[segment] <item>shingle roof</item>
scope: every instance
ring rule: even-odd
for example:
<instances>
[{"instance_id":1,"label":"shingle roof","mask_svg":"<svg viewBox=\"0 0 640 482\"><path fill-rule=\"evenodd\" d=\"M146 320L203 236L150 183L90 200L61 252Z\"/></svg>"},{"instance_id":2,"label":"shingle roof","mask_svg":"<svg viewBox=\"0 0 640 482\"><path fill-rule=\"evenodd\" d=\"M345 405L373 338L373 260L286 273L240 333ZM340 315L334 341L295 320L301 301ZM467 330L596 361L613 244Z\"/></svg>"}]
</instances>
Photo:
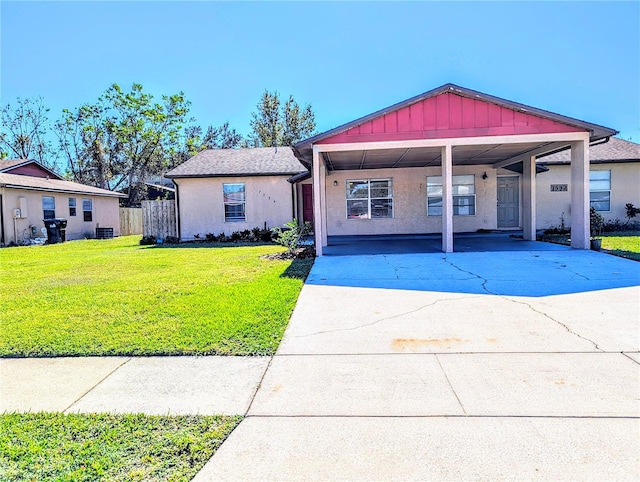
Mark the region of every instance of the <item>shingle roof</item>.
<instances>
[{"instance_id":1,"label":"shingle roof","mask_svg":"<svg viewBox=\"0 0 640 482\"><path fill-rule=\"evenodd\" d=\"M611 137L608 142L591 146L589 150L590 158L590 163L632 162L640 162L640 144L613 137ZM569 149L560 152L539 158L538 161L548 165L559 164L569 164L571 154Z\"/></svg>"},{"instance_id":2,"label":"shingle roof","mask_svg":"<svg viewBox=\"0 0 640 482\"><path fill-rule=\"evenodd\" d=\"M31 189L52 192L61 192L78 194L97 195L115 197L125 197L127 195L103 189L74 182L13 174L0 173L0 187L4 187L20 189Z\"/></svg>"},{"instance_id":3,"label":"shingle roof","mask_svg":"<svg viewBox=\"0 0 640 482\"><path fill-rule=\"evenodd\" d=\"M29 162L27 161L29 160L21 159L1 159L0 162L0 172L13 168L21 164Z\"/></svg>"},{"instance_id":4,"label":"shingle roof","mask_svg":"<svg viewBox=\"0 0 640 482\"><path fill-rule=\"evenodd\" d=\"M203 151L167 173L165 177L170 178L193 177L249 176L278 175L291 175L306 171L306 169L294 155L290 147L266 148L216 149Z\"/></svg>"}]
</instances>

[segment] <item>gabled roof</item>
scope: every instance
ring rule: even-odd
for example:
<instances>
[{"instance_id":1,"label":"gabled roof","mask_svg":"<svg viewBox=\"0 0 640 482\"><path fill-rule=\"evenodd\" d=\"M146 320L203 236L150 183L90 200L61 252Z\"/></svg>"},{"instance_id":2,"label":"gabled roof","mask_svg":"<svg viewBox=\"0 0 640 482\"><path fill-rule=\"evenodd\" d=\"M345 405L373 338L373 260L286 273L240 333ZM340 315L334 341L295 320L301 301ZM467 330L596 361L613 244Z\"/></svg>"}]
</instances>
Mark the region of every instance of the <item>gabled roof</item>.
<instances>
[{"instance_id":1,"label":"gabled roof","mask_svg":"<svg viewBox=\"0 0 640 482\"><path fill-rule=\"evenodd\" d=\"M515 121L516 125L524 118L536 118L545 125L552 124L562 124L570 130L588 131L592 142L615 135L617 131L609 128L547 111L472 90L449 83L383 109L297 143L293 147L297 157L306 163L310 163L312 145L330 141L331 138L341 139L346 134L352 133L359 127L371 131L381 119L395 112L406 112L416 104L427 102L443 94L465 99L464 102L479 102L485 105L492 105L515 112ZM436 131L424 126L420 137L428 138ZM354 140L359 136L353 135ZM484 129L488 132L492 129Z\"/></svg>"},{"instance_id":2,"label":"gabled roof","mask_svg":"<svg viewBox=\"0 0 640 482\"><path fill-rule=\"evenodd\" d=\"M25 175L32 175L36 176L41 173L41 177L48 177L61 180L62 177L35 160L31 159L2 159L0 162L0 173L4 172ZM38 171L37 175L30 172L24 172L24 169L29 167L33 167Z\"/></svg>"},{"instance_id":3,"label":"gabled roof","mask_svg":"<svg viewBox=\"0 0 640 482\"><path fill-rule=\"evenodd\" d=\"M603 163L640 162L640 144L614 137L611 137L608 142L591 145L589 150L590 158L590 163L594 164ZM571 154L569 149L564 151L540 157L538 161L546 165L550 165L569 164Z\"/></svg>"},{"instance_id":4,"label":"gabled roof","mask_svg":"<svg viewBox=\"0 0 640 482\"><path fill-rule=\"evenodd\" d=\"M297 160L290 147L266 148L216 149L203 151L167 173L165 177L173 179L178 178L213 177L285 175L293 175L305 171L305 167Z\"/></svg>"},{"instance_id":5,"label":"gabled roof","mask_svg":"<svg viewBox=\"0 0 640 482\"><path fill-rule=\"evenodd\" d=\"M0 187L19 189L44 191L45 192L54 192L69 193L83 195L95 195L113 197L126 197L126 195L120 193L78 183L68 181L21 175L4 173L0 173Z\"/></svg>"}]
</instances>

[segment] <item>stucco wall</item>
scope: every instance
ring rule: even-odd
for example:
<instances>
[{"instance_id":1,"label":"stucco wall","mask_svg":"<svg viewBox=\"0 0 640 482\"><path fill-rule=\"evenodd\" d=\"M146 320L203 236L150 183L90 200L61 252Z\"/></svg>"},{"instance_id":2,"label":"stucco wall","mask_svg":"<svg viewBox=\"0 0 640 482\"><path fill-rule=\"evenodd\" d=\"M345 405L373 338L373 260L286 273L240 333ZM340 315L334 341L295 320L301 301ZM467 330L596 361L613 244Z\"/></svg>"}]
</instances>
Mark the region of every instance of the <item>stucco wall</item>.
<instances>
[{"instance_id":1,"label":"stucco wall","mask_svg":"<svg viewBox=\"0 0 640 482\"><path fill-rule=\"evenodd\" d=\"M294 216L293 207L293 187L287 180L289 176L255 176L251 177L183 178L173 180L178 186L179 223L181 240L193 240L198 233L203 239L207 233L219 234L223 232L228 235L235 231L263 227L265 222L269 228L281 225L292 220ZM245 208L246 222L224 222L223 183L240 183L245 182L245 192L246 204Z\"/></svg>"},{"instance_id":2,"label":"stucco wall","mask_svg":"<svg viewBox=\"0 0 640 482\"><path fill-rule=\"evenodd\" d=\"M328 235L370 235L391 234L436 233L441 232L442 221L440 216L427 216L426 180L427 176L441 176L441 167L430 168L384 169L376 170L334 171L327 178L326 186ZM476 214L472 216L454 216L454 232L471 232L480 229L497 229L497 176L503 174L518 175L510 171L495 170L487 166L459 166L453 168L453 175L475 174ZM346 181L361 179L381 179L393 178L393 218L361 219L346 219ZM487 180L481 179L484 171L488 176Z\"/></svg>"},{"instance_id":3,"label":"stucco wall","mask_svg":"<svg viewBox=\"0 0 640 482\"><path fill-rule=\"evenodd\" d=\"M561 225L561 216L564 217L565 226L569 227L571 211L570 202L571 191L570 178L570 165L556 165L548 166L550 170L537 176L536 194L537 198L537 229L543 229ZM595 164L591 166L591 170L611 170L611 212L600 212L607 221L615 219L626 220L625 203L631 203L640 208L640 163L613 163L611 164ZM568 184L568 191L551 192L551 184Z\"/></svg>"},{"instance_id":4,"label":"stucco wall","mask_svg":"<svg viewBox=\"0 0 640 482\"><path fill-rule=\"evenodd\" d=\"M95 237L95 227L113 227L115 236L120 236L119 209L119 200L115 197L61 193L54 193L30 190L4 188L0 190L2 194L2 204L4 224L3 228L5 243L8 244L13 241L21 241L30 237L31 225L35 225L37 236L42 236L41 230L44 226L43 219L42 196L51 196L55 198L55 217L67 219L66 240L82 239L86 237ZM82 199L91 199L93 204L92 222L83 221ZM20 198L24 198L21 205L26 207L26 214L22 212L23 217L15 220L15 236L13 212L15 208L21 208ZM76 216L70 216L69 207L69 198L76 198Z\"/></svg>"}]
</instances>

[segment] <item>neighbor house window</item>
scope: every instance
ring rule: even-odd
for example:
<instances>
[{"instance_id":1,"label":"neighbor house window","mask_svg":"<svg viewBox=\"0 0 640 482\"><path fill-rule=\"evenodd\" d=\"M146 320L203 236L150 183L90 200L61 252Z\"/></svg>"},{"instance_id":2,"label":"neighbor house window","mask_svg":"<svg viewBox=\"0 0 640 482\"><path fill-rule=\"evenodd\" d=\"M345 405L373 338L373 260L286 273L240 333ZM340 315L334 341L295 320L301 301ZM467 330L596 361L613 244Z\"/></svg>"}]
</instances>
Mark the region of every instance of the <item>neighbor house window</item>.
<instances>
[{"instance_id":1,"label":"neighbor house window","mask_svg":"<svg viewBox=\"0 0 640 482\"><path fill-rule=\"evenodd\" d=\"M362 219L393 218L393 196L392 179L366 179L364 180L348 180L346 184L347 219Z\"/></svg>"},{"instance_id":2,"label":"neighbor house window","mask_svg":"<svg viewBox=\"0 0 640 482\"><path fill-rule=\"evenodd\" d=\"M246 220L246 215L245 206L246 202L245 193L245 183L230 183L228 184L223 184L224 205L225 217L225 222L240 222Z\"/></svg>"},{"instance_id":3,"label":"neighbor house window","mask_svg":"<svg viewBox=\"0 0 640 482\"><path fill-rule=\"evenodd\" d=\"M461 216L471 215L475 215L475 175L458 175L452 176L453 194L453 214ZM427 212L428 216L442 216L442 176L431 176L427 178Z\"/></svg>"},{"instance_id":4,"label":"neighbor house window","mask_svg":"<svg viewBox=\"0 0 640 482\"><path fill-rule=\"evenodd\" d=\"M92 220L92 200L90 199L83 199L82 201L83 217L84 221L87 222L91 222Z\"/></svg>"},{"instance_id":5,"label":"neighbor house window","mask_svg":"<svg viewBox=\"0 0 640 482\"><path fill-rule=\"evenodd\" d=\"M69 198L68 200L69 212L69 217L76 216L77 212L76 207L76 198Z\"/></svg>"},{"instance_id":6,"label":"neighbor house window","mask_svg":"<svg viewBox=\"0 0 640 482\"><path fill-rule=\"evenodd\" d=\"M611 211L611 207L610 203L611 197L611 170L600 170L598 171L590 171L589 183L590 185L590 206L594 208L597 211Z\"/></svg>"},{"instance_id":7,"label":"neighbor house window","mask_svg":"<svg viewBox=\"0 0 640 482\"><path fill-rule=\"evenodd\" d=\"M43 218L46 219L51 219L55 218L55 198L51 196L42 196Z\"/></svg>"}]
</instances>

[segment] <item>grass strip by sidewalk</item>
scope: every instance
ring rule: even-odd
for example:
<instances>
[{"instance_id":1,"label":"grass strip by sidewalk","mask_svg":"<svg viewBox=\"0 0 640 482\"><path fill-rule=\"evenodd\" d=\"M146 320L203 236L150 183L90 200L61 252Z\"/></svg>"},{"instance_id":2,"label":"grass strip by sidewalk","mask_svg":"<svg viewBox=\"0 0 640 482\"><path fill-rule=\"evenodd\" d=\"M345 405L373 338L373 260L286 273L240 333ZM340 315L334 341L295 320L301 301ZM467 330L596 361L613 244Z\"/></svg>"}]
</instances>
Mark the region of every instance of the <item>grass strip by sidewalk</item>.
<instances>
[{"instance_id":1,"label":"grass strip by sidewalk","mask_svg":"<svg viewBox=\"0 0 640 482\"><path fill-rule=\"evenodd\" d=\"M632 234L615 235L617 233L608 234L602 237L602 248L611 254L618 256L640 261L640 236L636 231Z\"/></svg>"},{"instance_id":2,"label":"grass strip by sidewalk","mask_svg":"<svg viewBox=\"0 0 640 482\"><path fill-rule=\"evenodd\" d=\"M218 247L201 244L183 244L170 247L138 246L139 235L108 240L82 240L53 245L0 249L0 307L1 319L0 356L22 356L161 355L213 354L228 355L267 355L275 352L283 334L306 276L312 264L312 259L287 261L261 259L262 255L280 252L284 248L273 245Z\"/></svg>"},{"instance_id":3,"label":"grass strip by sidewalk","mask_svg":"<svg viewBox=\"0 0 640 482\"><path fill-rule=\"evenodd\" d=\"M71 482L106 480L122 481L163 480L169 481L191 480L204 465L240 421L242 417L204 416L155 416L135 415L38 413L24 414L11 413L0 415L0 480L8 482L29 480Z\"/></svg>"}]
</instances>

